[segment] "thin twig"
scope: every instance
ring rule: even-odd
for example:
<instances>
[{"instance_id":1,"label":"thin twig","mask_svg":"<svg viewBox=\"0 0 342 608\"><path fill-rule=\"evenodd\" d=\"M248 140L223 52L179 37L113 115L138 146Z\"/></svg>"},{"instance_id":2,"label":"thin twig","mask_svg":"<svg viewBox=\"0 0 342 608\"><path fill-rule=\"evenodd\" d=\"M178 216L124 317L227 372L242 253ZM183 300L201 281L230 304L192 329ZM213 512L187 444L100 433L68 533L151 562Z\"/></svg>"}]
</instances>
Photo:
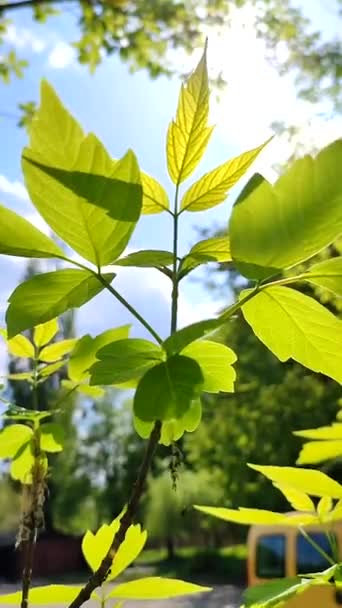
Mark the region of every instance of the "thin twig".
<instances>
[{"instance_id":1,"label":"thin twig","mask_svg":"<svg viewBox=\"0 0 342 608\"><path fill-rule=\"evenodd\" d=\"M161 427L161 422L157 421L150 436L143 461L135 483L125 512L120 521L120 527L113 540L111 547L102 561L99 567L69 606L69 608L79 608L82 604L90 599L92 592L106 580L116 554L119 548L123 542L127 531L135 518L141 497L144 491L147 477L153 457L156 448L160 437Z\"/></svg>"}]
</instances>

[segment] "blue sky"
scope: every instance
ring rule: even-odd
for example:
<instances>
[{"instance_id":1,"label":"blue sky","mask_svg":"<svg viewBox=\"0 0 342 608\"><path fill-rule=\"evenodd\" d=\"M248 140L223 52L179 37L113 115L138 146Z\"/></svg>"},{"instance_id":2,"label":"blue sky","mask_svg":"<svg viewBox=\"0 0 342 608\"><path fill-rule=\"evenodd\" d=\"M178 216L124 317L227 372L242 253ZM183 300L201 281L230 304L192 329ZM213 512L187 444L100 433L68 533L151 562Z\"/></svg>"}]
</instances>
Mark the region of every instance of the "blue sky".
<instances>
[{"instance_id":1,"label":"blue sky","mask_svg":"<svg viewBox=\"0 0 342 608\"><path fill-rule=\"evenodd\" d=\"M180 83L177 78L151 81L144 71L130 75L126 65L115 58L107 58L92 77L86 68L79 66L68 43L77 36L72 17L53 18L43 27L33 23L29 12L21 11L9 33L9 44L15 46L19 54L27 55L31 63L24 80L14 81L9 87L1 86L1 111L15 113L18 101L37 100L40 79L44 76L52 83L65 104L77 118L85 129L96 133L114 157L120 157L129 147L134 150L143 169L161 181L172 198L173 190L167 175L165 157L165 136L168 124L175 112ZM239 153L263 142L270 133L269 124L274 120L287 120L303 126L303 143L323 145L336 137L341 129L341 121L337 119L327 123L317 118L308 131L305 125L314 113L312 107L297 100L291 77L281 77L265 62L263 42L255 39L252 15L247 11L238 15L231 31L221 38L209 31L209 65L223 69L229 84L219 101L213 99L211 117L217 126L205 156L194 178ZM164 336L167 332L169 317L169 286L165 277L152 270L121 270L115 285ZM0 201L40 225L26 194L20 167L20 153L26 142L26 133L15 126L15 120L2 118L1 122L0 179ZM95 334L110 326L130 321L130 315L108 295L101 295L78 314L79 331ZM205 213L183 214L180 232L183 254L198 239L196 227L227 225L231 205L239 187L234 189L226 203ZM184 324L213 314L224 302L213 300L198 282L187 280L184 284L180 302L180 323ZM155 248L167 249L171 246L170 217L165 214L142 218L130 244L130 249ZM23 261L3 257L0 261L0 312L4 313L8 296L19 280L24 266ZM272 163L285 160L290 151L288 143L280 138L274 142L253 167L271 179L275 178ZM310 11L315 24L324 27L328 36L335 32L336 20L327 3L310 0ZM137 336L146 334L134 323L134 332ZM198 56L199 48L190 64L194 66ZM279 53L285 52L280 46Z\"/></svg>"}]
</instances>

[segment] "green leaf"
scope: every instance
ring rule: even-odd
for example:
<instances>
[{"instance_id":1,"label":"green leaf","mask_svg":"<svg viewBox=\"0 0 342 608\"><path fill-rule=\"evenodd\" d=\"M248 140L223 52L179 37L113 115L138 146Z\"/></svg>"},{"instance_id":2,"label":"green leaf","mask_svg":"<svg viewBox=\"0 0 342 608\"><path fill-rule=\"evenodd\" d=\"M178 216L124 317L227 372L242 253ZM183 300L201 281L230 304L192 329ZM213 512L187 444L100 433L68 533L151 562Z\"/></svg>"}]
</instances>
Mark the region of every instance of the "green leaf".
<instances>
[{"instance_id":1,"label":"green leaf","mask_svg":"<svg viewBox=\"0 0 342 608\"><path fill-rule=\"evenodd\" d=\"M40 426L40 446L43 451L55 453L63 450L64 440L65 435L63 428L60 424L54 423L46 423Z\"/></svg>"},{"instance_id":2,"label":"green leaf","mask_svg":"<svg viewBox=\"0 0 342 608\"><path fill-rule=\"evenodd\" d=\"M180 580L174 579L155 577L149 577L120 584L113 589L107 598L119 598L143 600L148 600L169 599L186 595L202 593L211 591L211 588L197 585Z\"/></svg>"},{"instance_id":3,"label":"green leaf","mask_svg":"<svg viewBox=\"0 0 342 608\"><path fill-rule=\"evenodd\" d=\"M88 530L85 534L82 541L82 552L91 570L95 572L100 565L103 559L107 553L113 541L115 535L119 528L120 523L117 517L110 525L104 524L99 528L95 534Z\"/></svg>"},{"instance_id":4,"label":"green leaf","mask_svg":"<svg viewBox=\"0 0 342 608\"><path fill-rule=\"evenodd\" d=\"M225 508L194 505L195 509L212 516L226 521L244 525L285 525L297 527L300 525L309 525L315 523L319 523L316 516L303 513L289 516L283 513L279 513L260 509L240 508L237 510Z\"/></svg>"},{"instance_id":5,"label":"green leaf","mask_svg":"<svg viewBox=\"0 0 342 608\"><path fill-rule=\"evenodd\" d=\"M58 321L57 319L52 319L46 323L39 325L34 328L33 339L35 345L39 348L43 347L51 341L55 337L59 330Z\"/></svg>"},{"instance_id":6,"label":"green leaf","mask_svg":"<svg viewBox=\"0 0 342 608\"><path fill-rule=\"evenodd\" d=\"M98 531L94 534L88 530L83 538L82 545L83 554L92 571L96 571L103 559L108 552L112 544L114 538L120 526L120 521L122 513L109 525L105 524L100 527ZM145 531L142 531L140 525L131 525L126 532L125 539L118 550L113 561L108 580L112 580L115 578L133 562L140 553L146 541L147 535Z\"/></svg>"},{"instance_id":7,"label":"green leaf","mask_svg":"<svg viewBox=\"0 0 342 608\"><path fill-rule=\"evenodd\" d=\"M325 496L320 499L320 500L317 506L317 512L320 517L322 517L327 514L332 510L333 504L331 497Z\"/></svg>"},{"instance_id":8,"label":"green leaf","mask_svg":"<svg viewBox=\"0 0 342 608\"><path fill-rule=\"evenodd\" d=\"M41 351L39 355L39 360L46 362L54 362L60 359L64 356L72 351L74 347L78 340L73 338L72 339L68 339L57 342L44 347Z\"/></svg>"},{"instance_id":9,"label":"green leaf","mask_svg":"<svg viewBox=\"0 0 342 608\"><path fill-rule=\"evenodd\" d=\"M32 438L33 434L32 429L28 426L20 424L13 424L6 427L0 431L0 458L13 458L17 454L18 450Z\"/></svg>"},{"instance_id":10,"label":"green leaf","mask_svg":"<svg viewBox=\"0 0 342 608\"><path fill-rule=\"evenodd\" d=\"M242 306L243 315L252 328L257 337L282 361L292 359L316 372L320 372L342 383L342 322L320 304L312 298L290 288L281 286L272 286L261 291ZM241 297L247 296L248 291L241 292Z\"/></svg>"},{"instance_id":11,"label":"green leaf","mask_svg":"<svg viewBox=\"0 0 342 608\"><path fill-rule=\"evenodd\" d=\"M248 464L249 467L259 472L274 483L286 484L293 488L310 495L320 497L327 496L333 498L342 498L342 486L334 480L320 471L311 469L300 469L292 467L265 466Z\"/></svg>"},{"instance_id":12,"label":"green leaf","mask_svg":"<svg viewBox=\"0 0 342 608\"><path fill-rule=\"evenodd\" d=\"M201 390L203 382L203 376L199 365L193 360L187 357L177 355L154 367L145 373L138 385L134 398L134 412L137 417L144 421L162 420L162 421L181 418L191 406L191 402L198 396Z\"/></svg>"},{"instance_id":13,"label":"green leaf","mask_svg":"<svg viewBox=\"0 0 342 608\"><path fill-rule=\"evenodd\" d=\"M205 174L187 190L181 202L181 209L193 212L206 210L219 204L225 201L229 191L246 172L262 150L271 140L267 140L265 143L230 160L211 171Z\"/></svg>"},{"instance_id":14,"label":"green leaf","mask_svg":"<svg viewBox=\"0 0 342 608\"><path fill-rule=\"evenodd\" d=\"M91 134L84 136L78 125L63 106L51 87L43 81L41 95L41 105L32 124L30 147L25 149L23 156L23 170L27 187L32 201L42 216L56 233L77 252L98 267L112 263L124 250L139 218L142 205L142 188L140 182L140 171L134 154L130 151L119 161L113 161L101 143ZM71 150L65 151L70 142L71 132L74 138L71 144ZM60 131L55 138L56 124Z\"/></svg>"},{"instance_id":15,"label":"green leaf","mask_svg":"<svg viewBox=\"0 0 342 608\"><path fill-rule=\"evenodd\" d=\"M6 377L11 380L18 381L27 381L32 382L33 378L33 372L22 372L20 373L8 374Z\"/></svg>"},{"instance_id":16,"label":"green leaf","mask_svg":"<svg viewBox=\"0 0 342 608\"><path fill-rule=\"evenodd\" d=\"M193 246L188 254L182 259L180 271L180 278L182 278L192 270L202 264L210 262L228 262L232 260L230 250L230 245L228 236L224 236L222 237L214 237L200 241Z\"/></svg>"},{"instance_id":17,"label":"green leaf","mask_svg":"<svg viewBox=\"0 0 342 608\"><path fill-rule=\"evenodd\" d=\"M127 567L135 561L143 549L147 539L147 532L141 529L141 525L137 524L129 527L126 533L124 541L120 546L117 552L116 552L110 572L107 578L108 582L119 576Z\"/></svg>"},{"instance_id":18,"label":"green leaf","mask_svg":"<svg viewBox=\"0 0 342 608\"><path fill-rule=\"evenodd\" d=\"M71 308L79 307L90 300L103 289L103 284L90 271L74 269L63 269L34 276L18 286L10 296L6 317L9 338L22 331L33 327L40 323L43 323L58 316ZM111 281L115 275L106 275L106 281Z\"/></svg>"},{"instance_id":19,"label":"green leaf","mask_svg":"<svg viewBox=\"0 0 342 608\"><path fill-rule=\"evenodd\" d=\"M293 488L287 484L279 483L274 483L274 486L282 492L287 500L291 505L295 511L299 511L310 512L315 513L315 506L313 502L309 496L305 493Z\"/></svg>"},{"instance_id":20,"label":"green leaf","mask_svg":"<svg viewBox=\"0 0 342 608\"><path fill-rule=\"evenodd\" d=\"M97 386L91 386L84 380L81 384L68 380L62 380L62 384L64 388L68 389L68 391L74 390L81 394L95 399L103 397L105 393L104 389Z\"/></svg>"},{"instance_id":21,"label":"green leaf","mask_svg":"<svg viewBox=\"0 0 342 608\"><path fill-rule=\"evenodd\" d=\"M171 252L160 250L145 250L141 251L135 252L125 257L115 261L115 265L123 266L142 267L148 268L151 267L168 266L173 263L173 255Z\"/></svg>"},{"instance_id":22,"label":"green leaf","mask_svg":"<svg viewBox=\"0 0 342 608\"><path fill-rule=\"evenodd\" d=\"M313 429L309 429L298 431L294 431L293 434L297 436L310 439L323 440L327 440L338 439L342 440L342 423L333 423L332 425Z\"/></svg>"},{"instance_id":23,"label":"green leaf","mask_svg":"<svg viewBox=\"0 0 342 608\"><path fill-rule=\"evenodd\" d=\"M8 350L10 354L16 357L29 358L35 358L34 346L26 337L22 335L18 335L11 339L7 339L7 331L3 329L0 329L0 333L6 341Z\"/></svg>"},{"instance_id":24,"label":"green leaf","mask_svg":"<svg viewBox=\"0 0 342 608\"><path fill-rule=\"evenodd\" d=\"M10 474L13 479L20 481L25 484L30 484L32 481L31 471L35 461L33 451L31 440L29 443L25 443L19 449L15 457L12 461L10 469Z\"/></svg>"},{"instance_id":25,"label":"green leaf","mask_svg":"<svg viewBox=\"0 0 342 608\"><path fill-rule=\"evenodd\" d=\"M53 241L25 219L14 212L0 205L0 253L7 255L34 258L64 258L65 256L61 248L56 245Z\"/></svg>"},{"instance_id":26,"label":"green leaf","mask_svg":"<svg viewBox=\"0 0 342 608\"><path fill-rule=\"evenodd\" d=\"M248 588L243 594L244 604L245 608L256 606L260 606L260 608L269 608L281 606L294 596L305 591L314 584L316 584L314 579L303 579L299 577L290 577L282 579L269 581Z\"/></svg>"},{"instance_id":27,"label":"green leaf","mask_svg":"<svg viewBox=\"0 0 342 608\"><path fill-rule=\"evenodd\" d=\"M128 337L131 326L129 324L105 331L94 338L88 334L84 336L78 341L76 346L71 355L68 368L69 376L71 380L77 383L88 378L90 374L88 370L97 360L97 352L106 345L116 340L120 340L127 339Z\"/></svg>"},{"instance_id":28,"label":"green leaf","mask_svg":"<svg viewBox=\"0 0 342 608\"><path fill-rule=\"evenodd\" d=\"M340 177L340 169L342 161L342 140L338 140L322 150L315 159L308 156L295 162L287 172L281 176L273 187L265 179L254 188L250 188L233 208L229 227L232 255L240 270L249 278L259 279L296 264L309 258L331 243L342 233L342 187Z\"/></svg>"},{"instance_id":29,"label":"green leaf","mask_svg":"<svg viewBox=\"0 0 342 608\"><path fill-rule=\"evenodd\" d=\"M302 448L296 463L300 465L307 464L317 464L324 461L341 457L342 455L342 440L333 440L329 441L314 441L306 443Z\"/></svg>"},{"instance_id":30,"label":"green leaf","mask_svg":"<svg viewBox=\"0 0 342 608\"><path fill-rule=\"evenodd\" d=\"M39 367L39 377L44 379L56 372L60 369L65 365L66 365L66 361L64 360L62 361L58 361L54 363L48 365L42 366Z\"/></svg>"},{"instance_id":31,"label":"green leaf","mask_svg":"<svg viewBox=\"0 0 342 608\"><path fill-rule=\"evenodd\" d=\"M194 359L199 365L202 371L204 379L204 383L202 387L203 391L212 393L223 392L234 392L234 384L236 377L235 371L232 365L237 359L235 353L229 348L223 344L206 340L200 340L193 342L180 352L181 354Z\"/></svg>"},{"instance_id":32,"label":"green leaf","mask_svg":"<svg viewBox=\"0 0 342 608\"><path fill-rule=\"evenodd\" d=\"M15 405L11 405L5 412L2 417L6 419L17 420L36 421L52 416L53 412L49 411L39 410L33 410L20 407Z\"/></svg>"},{"instance_id":33,"label":"green leaf","mask_svg":"<svg viewBox=\"0 0 342 608\"><path fill-rule=\"evenodd\" d=\"M103 385L118 384L126 382L132 379L140 378L146 371L164 360L166 356L164 351L157 345L147 340L141 339L126 339L122 340L117 340L101 348L95 355L100 360L93 364L90 370L91 378L90 385Z\"/></svg>"},{"instance_id":34,"label":"green leaf","mask_svg":"<svg viewBox=\"0 0 342 608\"><path fill-rule=\"evenodd\" d=\"M202 406L200 400L196 399L191 404L189 408L181 418L165 421L162 423L159 443L163 445L168 446L175 441L177 441L183 436L184 432L194 432L200 423L202 414ZM133 421L135 429L139 436L145 439L149 438L155 422L145 422L135 416Z\"/></svg>"},{"instance_id":35,"label":"green leaf","mask_svg":"<svg viewBox=\"0 0 342 608\"><path fill-rule=\"evenodd\" d=\"M332 258L318 263L310 267L309 271L302 277L314 284L327 289L339 296L342 297L342 256Z\"/></svg>"},{"instance_id":36,"label":"green leaf","mask_svg":"<svg viewBox=\"0 0 342 608\"><path fill-rule=\"evenodd\" d=\"M206 48L197 67L188 80L186 84L181 87L176 117L169 126L167 137L167 159L168 171L172 181L178 185L190 176L200 161L205 151L213 128L207 126L209 109L209 96Z\"/></svg>"},{"instance_id":37,"label":"green leaf","mask_svg":"<svg viewBox=\"0 0 342 608\"><path fill-rule=\"evenodd\" d=\"M62 602L72 602L77 596L82 587L83 586L59 585L48 585L44 586L30 588L30 606L45 606L51 604L56 604ZM0 604L14 605L19 606L21 601L22 592L20 591L14 593L6 594L0 596ZM95 597L93 593L91 597Z\"/></svg>"},{"instance_id":38,"label":"green leaf","mask_svg":"<svg viewBox=\"0 0 342 608\"><path fill-rule=\"evenodd\" d=\"M180 352L190 343L206 335L213 333L223 322L219 319L210 319L206 320L200 321L185 327L179 330L173 334L164 341L163 345L168 354L171 356Z\"/></svg>"},{"instance_id":39,"label":"green leaf","mask_svg":"<svg viewBox=\"0 0 342 608\"><path fill-rule=\"evenodd\" d=\"M142 214L152 214L159 213L168 209L169 207L169 201L168 196L164 188L157 180L145 173L141 171L141 179L143 191Z\"/></svg>"}]
</instances>

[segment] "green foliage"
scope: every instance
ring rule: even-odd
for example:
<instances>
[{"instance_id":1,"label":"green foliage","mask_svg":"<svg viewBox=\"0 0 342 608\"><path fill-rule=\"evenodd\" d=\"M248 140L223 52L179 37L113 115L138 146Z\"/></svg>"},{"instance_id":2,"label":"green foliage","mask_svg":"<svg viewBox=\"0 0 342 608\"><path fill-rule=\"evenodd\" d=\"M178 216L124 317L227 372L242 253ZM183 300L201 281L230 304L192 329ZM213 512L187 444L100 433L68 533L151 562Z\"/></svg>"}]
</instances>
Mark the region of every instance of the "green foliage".
<instances>
[{"instance_id":1,"label":"green foliage","mask_svg":"<svg viewBox=\"0 0 342 608\"><path fill-rule=\"evenodd\" d=\"M209 94L206 55L206 50L196 69L188 80L186 85L182 85L178 105L176 117L170 124L167 137L167 155L168 171L172 181L178 186L193 173L204 153L212 132L212 127L207 126L209 109Z\"/></svg>"},{"instance_id":2,"label":"green foliage","mask_svg":"<svg viewBox=\"0 0 342 608\"><path fill-rule=\"evenodd\" d=\"M57 257L64 258L63 252L54 242L23 218L12 211L0 205L0 253L8 255L39 258L37 257L50 258Z\"/></svg>"},{"instance_id":3,"label":"green foliage","mask_svg":"<svg viewBox=\"0 0 342 608\"><path fill-rule=\"evenodd\" d=\"M139 383L134 398L134 412L137 417L144 421L149 421L160 420L164 421L181 418L191 406L192 401L198 397L203 385L204 380L201 368L194 359L185 356L175 355L166 361L155 366L144 374Z\"/></svg>"},{"instance_id":4,"label":"green foliage","mask_svg":"<svg viewBox=\"0 0 342 608\"><path fill-rule=\"evenodd\" d=\"M96 270L63 255L65 260L78 268L65 268L34 276L18 286L10 297L6 316L7 332L1 332L13 354L29 359L28 370L11 373L12 380L29 380L36 409L21 420L19 433L4 429L3 457L11 459L11 476L26 486L44 503L44 486L48 471L47 453L61 452L64 439L61 425L39 416L39 388L52 374L68 364L65 398L76 389L92 398L104 394L100 385L137 386L132 404L137 432L150 440L129 502L122 515L109 525L104 524L95 535L87 531L82 548L93 573L85 589L57 587L49 591L51 603L67 594L73 608L92 596L103 604L112 597L160 599L209 589L178 581L147 579L117 587L101 597L94 590L106 580L112 580L136 558L147 537L138 524L133 524L157 443L172 445L171 475L174 482L177 474L175 441L198 427L202 416L201 393L233 393L236 373L232 365L238 359L230 345L215 341L225 325L228 331L240 310L260 341L281 361L294 360L313 371L318 371L341 384L341 320L311 296L285 286L292 283L309 288L310 279L329 278L318 285L339 291L340 263L308 266L299 275L272 276L310 258L342 235L340 182L341 140L322 150L315 159L307 157L291 166L272 188L262 177L254 177L241 193L233 209L228 236L198 242L181 261L178 254L178 222L183 210L198 211L222 202L231 186L243 175L265 144L213 170L193 185L179 204L180 185L194 172L203 155L213 128L208 126L209 96L206 47L200 62L181 89L176 117L168 129L166 150L169 175L175 186L174 207L170 210L163 186L141 172L133 152L129 151L121 160L113 160L93 134L86 135L47 83L43 81L41 104L30 129L30 144L23 154L23 173L33 203L57 235ZM267 509L200 507L206 512L226 520L245 524L270 522L297 525L335 521L341 513L342 485L319 471L288 467L249 465L270 480L299 512L291 518ZM208 319L177 330L179 280L199 264L209 261L228 263L257 281L216 319ZM111 284L114 274L103 274L102 266L117 263L121 265L154 266L166 274L172 283L171 312L171 335L163 341L154 329ZM53 318L89 301L105 288L134 315L155 340L129 339L129 326L111 329L95 337L85 336L76 342L73 337L52 343L59 328ZM144 250L121 258L142 212L152 213L166 209L173 221L173 252ZM13 218L12 232L0 231L0 245L5 253L62 257L58 247ZM34 513L31 500L31 536L35 539L42 520ZM18 232L19 243L12 249L8 235ZM36 589L30 600L40 603L43 591ZM33 329L33 341L18 333ZM322 497L316 508L310 497ZM11 417L24 414L16 407ZM210 394L202 400L210 405ZM271 354L267 362L275 365Z\"/></svg>"},{"instance_id":5,"label":"green foliage","mask_svg":"<svg viewBox=\"0 0 342 608\"><path fill-rule=\"evenodd\" d=\"M282 286L272 286L256 294L254 298L242 305L242 311L245 318L261 341L282 361L286 361L291 358L314 371L323 373L342 384L342 354L341 350L342 336L342 322L312 298L292 289ZM240 301L248 293L243 291Z\"/></svg>"},{"instance_id":6,"label":"green foliage","mask_svg":"<svg viewBox=\"0 0 342 608\"><path fill-rule=\"evenodd\" d=\"M342 230L342 207L341 203L342 193L339 174L342 157L342 141L338 140L320 152L315 159L308 156L295 162L278 180L273 187L265 180L235 204L230 221L230 235L232 256L242 274L251 278L262 279L309 258L338 238Z\"/></svg>"},{"instance_id":7,"label":"green foliage","mask_svg":"<svg viewBox=\"0 0 342 608\"><path fill-rule=\"evenodd\" d=\"M6 315L8 334L10 338L22 331L48 321L72 308L81 306L100 292L104 287L95 274L88 270L72 269L63 269L38 275L30 279L18 286L9 298L10 303ZM110 282L114 279L114 274L104 276Z\"/></svg>"},{"instance_id":8,"label":"green foliage","mask_svg":"<svg viewBox=\"0 0 342 608\"><path fill-rule=\"evenodd\" d=\"M312 283L329 290L338 296L342 297L342 257L335 257L315 264L310 267L310 271L307 275L307 279Z\"/></svg>"},{"instance_id":9,"label":"green foliage","mask_svg":"<svg viewBox=\"0 0 342 608\"><path fill-rule=\"evenodd\" d=\"M134 380L144 375L147 370L155 366L165 359L165 354L161 348L153 343L146 340L138 339L129 339L125 340L118 340L103 347L95 354L99 360L90 369L91 378L90 383L96 385L119 384L124 383L130 380Z\"/></svg>"}]
</instances>

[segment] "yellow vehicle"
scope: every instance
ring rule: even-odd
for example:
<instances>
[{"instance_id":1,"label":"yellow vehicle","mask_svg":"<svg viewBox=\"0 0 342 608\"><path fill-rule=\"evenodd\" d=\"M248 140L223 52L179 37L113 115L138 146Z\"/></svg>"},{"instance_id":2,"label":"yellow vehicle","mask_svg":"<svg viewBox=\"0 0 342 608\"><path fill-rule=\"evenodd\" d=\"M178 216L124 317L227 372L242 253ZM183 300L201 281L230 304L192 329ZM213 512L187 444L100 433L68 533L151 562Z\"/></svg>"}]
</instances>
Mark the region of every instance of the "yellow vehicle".
<instances>
[{"instance_id":1,"label":"yellow vehicle","mask_svg":"<svg viewBox=\"0 0 342 608\"><path fill-rule=\"evenodd\" d=\"M329 563L304 537L295 527L283 525L255 525L250 528L248 536L248 557L247 564L248 586L254 585L274 579L321 571L329 567ZM284 608L336 608L342 606L342 597L335 590L333 586L313 586L302 594L294 597L287 602ZM315 543L319 545L331 557L331 548L323 527L314 526L304 528ZM342 522L334 524L333 533L339 558L342 560Z\"/></svg>"}]
</instances>

